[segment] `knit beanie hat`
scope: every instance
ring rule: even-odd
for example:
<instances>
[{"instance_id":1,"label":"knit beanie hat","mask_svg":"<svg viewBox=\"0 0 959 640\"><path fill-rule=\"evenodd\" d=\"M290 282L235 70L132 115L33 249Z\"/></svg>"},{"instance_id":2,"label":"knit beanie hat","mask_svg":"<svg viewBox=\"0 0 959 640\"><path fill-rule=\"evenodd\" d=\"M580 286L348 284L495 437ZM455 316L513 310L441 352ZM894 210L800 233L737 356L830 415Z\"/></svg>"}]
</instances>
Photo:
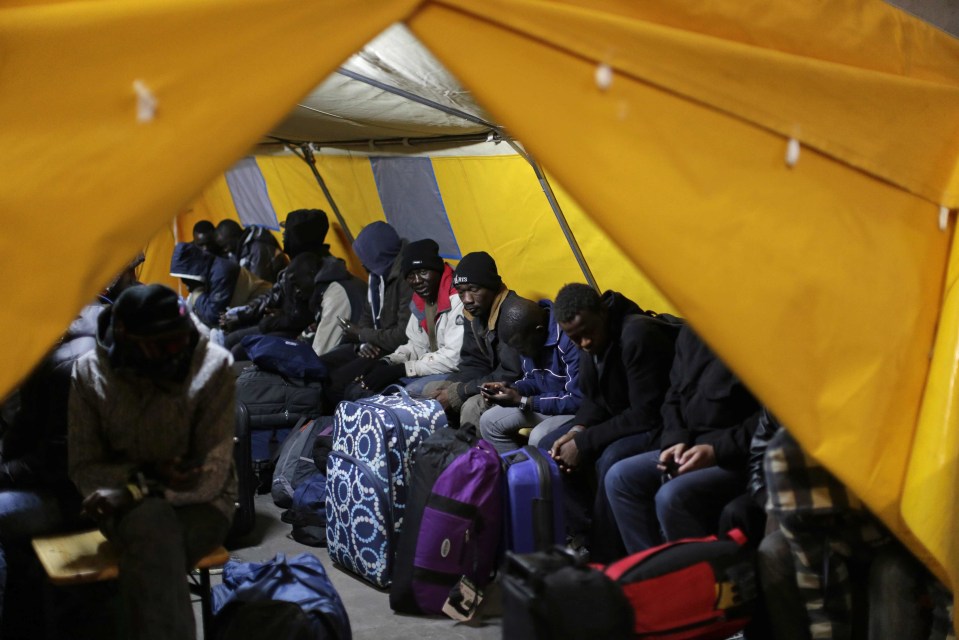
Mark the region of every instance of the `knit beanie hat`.
<instances>
[{"instance_id":1,"label":"knit beanie hat","mask_svg":"<svg viewBox=\"0 0 959 640\"><path fill-rule=\"evenodd\" d=\"M150 337L168 333L190 330L193 326L188 313L181 304L176 293L167 287L159 284L151 284L132 287L126 290L119 296L112 309L112 319L114 334L121 333L141 337Z\"/></svg>"},{"instance_id":2,"label":"knit beanie hat","mask_svg":"<svg viewBox=\"0 0 959 640\"><path fill-rule=\"evenodd\" d=\"M378 276L386 277L402 247L402 242L394 228L386 222L376 221L363 228L356 238L353 244L353 250L367 269Z\"/></svg>"},{"instance_id":3,"label":"knit beanie hat","mask_svg":"<svg viewBox=\"0 0 959 640\"><path fill-rule=\"evenodd\" d=\"M463 257L454 271L453 285L459 285L472 284L495 291L499 290L502 286L502 280L498 273L496 264L492 257L486 252L481 251L470 253Z\"/></svg>"},{"instance_id":4,"label":"knit beanie hat","mask_svg":"<svg viewBox=\"0 0 959 640\"><path fill-rule=\"evenodd\" d=\"M444 263L442 259L439 255L439 245L433 240L428 238L409 243L403 255L402 270L404 277L411 271L418 269L428 269L442 272L444 268Z\"/></svg>"},{"instance_id":5,"label":"knit beanie hat","mask_svg":"<svg viewBox=\"0 0 959 640\"><path fill-rule=\"evenodd\" d=\"M285 231L284 236L284 251L292 257L307 251L318 252L323 248L329 228L329 221L326 213L319 209L302 209L289 212L285 220L281 224Z\"/></svg>"}]
</instances>

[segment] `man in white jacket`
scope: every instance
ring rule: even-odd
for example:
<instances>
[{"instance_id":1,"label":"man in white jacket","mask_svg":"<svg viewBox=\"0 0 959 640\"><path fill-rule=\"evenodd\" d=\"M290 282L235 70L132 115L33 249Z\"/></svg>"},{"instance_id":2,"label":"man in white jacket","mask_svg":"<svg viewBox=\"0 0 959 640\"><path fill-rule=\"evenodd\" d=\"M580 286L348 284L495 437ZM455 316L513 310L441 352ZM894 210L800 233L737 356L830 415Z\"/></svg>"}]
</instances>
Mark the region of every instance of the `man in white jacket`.
<instances>
[{"instance_id":1,"label":"man in white jacket","mask_svg":"<svg viewBox=\"0 0 959 640\"><path fill-rule=\"evenodd\" d=\"M427 383L446 378L449 373L457 371L464 332L463 304L453 284L453 269L440 258L438 244L430 238L409 243L403 257L403 273L413 292L411 303L411 315L406 328L407 342L385 357L363 376L360 385L366 391L376 392L397 381L404 382L410 394L420 394Z\"/></svg>"}]
</instances>

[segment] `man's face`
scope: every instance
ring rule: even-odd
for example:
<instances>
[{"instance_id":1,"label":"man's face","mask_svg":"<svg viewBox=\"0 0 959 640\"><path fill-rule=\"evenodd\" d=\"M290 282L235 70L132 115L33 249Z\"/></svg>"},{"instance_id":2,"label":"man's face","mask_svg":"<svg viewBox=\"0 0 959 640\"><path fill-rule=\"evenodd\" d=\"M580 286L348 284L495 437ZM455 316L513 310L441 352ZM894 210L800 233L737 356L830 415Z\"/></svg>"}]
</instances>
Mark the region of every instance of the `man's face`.
<instances>
[{"instance_id":1,"label":"man's face","mask_svg":"<svg viewBox=\"0 0 959 640\"><path fill-rule=\"evenodd\" d=\"M596 355L602 353L608 344L608 328L605 314L585 310L566 323L559 323L560 327L569 338L582 350L591 355Z\"/></svg>"},{"instance_id":2,"label":"man's face","mask_svg":"<svg viewBox=\"0 0 959 640\"><path fill-rule=\"evenodd\" d=\"M473 284L463 284L461 285L454 285L457 291L466 311L475 317L484 318L488 317L498 292L493 290Z\"/></svg>"},{"instance_id":3,"label":"man's face","mask_svg":"<svg viewBox=\"0 0 959 640\"><path fill-rule=\"evenodd\" d=\"M548 330L546 326L542 325L537 325L534 327L528 327L509 337L507 344L518 351L521 355L531 358L535 360L543 349L546 343L548 336Z\"/></svg>"},{"instance_id":4,"label":"man's face","mask_svg":"<svg viewBox=\"0 0 959 640\"><path fill-rule=\"evenodd\" d=\"M214 239L212 232L198 232L194 234L194 239L193 241L194 245L210 253L216 253L219 249Z\"/></svg>"},{"instance_id":5,"label":"man's face","mask_svg":"<svg viewBox=\"0 0 959 640\"><path fill-rule=\"evenodd\" d=\"M440 272L429 269L414 269L406 275L407 282L412 290L423 299L429 302L435 302L437 295L441 274Z\"/></svg>"}]
</instances>

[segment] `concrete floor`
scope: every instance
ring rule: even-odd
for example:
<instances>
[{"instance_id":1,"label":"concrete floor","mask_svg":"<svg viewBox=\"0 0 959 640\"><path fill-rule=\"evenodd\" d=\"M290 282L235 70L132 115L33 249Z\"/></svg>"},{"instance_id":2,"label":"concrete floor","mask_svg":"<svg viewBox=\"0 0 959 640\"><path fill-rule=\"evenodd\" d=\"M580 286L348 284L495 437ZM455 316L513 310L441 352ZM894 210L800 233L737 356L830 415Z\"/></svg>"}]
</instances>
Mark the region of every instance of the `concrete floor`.
<instances>
[{"instance_id":1,"label":"concrete floor","mask_svg":"<svg viewBox=\"0 0 959 640\"><path fill-rule=\"evenodd\" d=\"M244 561L266 561L281 552L291 556L307 552L312 553L319 558L344 602L350 620L354 640L418 640L447 639L482 640L502 637L501 619L497 616L488 615L478 624L457 623L445 616L413 616L394 613L389 606L388 592L376 589L333 564L325 548L316 548L300 544L288 536L292 527L280 520L281 509L273 504L269 494L256 496L257 521L254 531L239 541L231 553L234 558ZM498 603L490 602L491 611L498 609ZM199 624L200 617L198 605L194 611ZM219 576L212 577L214 585L219 584Z\"/></svg>"}]
</instances>

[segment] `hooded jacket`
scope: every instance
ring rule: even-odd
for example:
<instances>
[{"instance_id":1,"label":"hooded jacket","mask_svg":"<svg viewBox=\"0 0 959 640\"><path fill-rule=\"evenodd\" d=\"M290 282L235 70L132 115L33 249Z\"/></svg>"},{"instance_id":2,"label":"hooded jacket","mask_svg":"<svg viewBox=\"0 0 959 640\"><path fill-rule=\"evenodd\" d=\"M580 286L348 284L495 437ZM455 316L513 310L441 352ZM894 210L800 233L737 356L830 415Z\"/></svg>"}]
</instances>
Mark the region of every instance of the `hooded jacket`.
<instances>
[{"instance_id":1,"label":"hooded jacket","mask_svg":"<svg viewBox=\"0 0 959 640\"><path fill-rule=\"evenodd\" d=\"M676 342L675 357L670 374L670 385L662 407L664 429L661 441L662 449L681 443L688 445L709 444L714 447L717 466L733 470L746 470L751 440L759 419L760 405L746 387L724 363L689 326L684 326Z\"/></svg>"},{"instance_id":2,"label":"hooded jacket","mask_svg":"<svg viewBox=\"0 0 959 640\"><path fill-rule=\"evenodd\" d=\"M371 304L372 292L368 292L366 303L359 321L358 338L360 342L376 345L385 353L391 353L407 341L406 327L411 313L410 303L413 294L402 272L402 258L407 242L402 240L398 251L390 263L386 265L376 257L375 246L367 245L359 247L354 242L354 248L364 265L373 272L368 261L372 261L377 269L383 269L386 275L382 277L382 289L380 313L378 318L374 318ZM372 274L369 279L369 287L375 286Z\"/></svg>"},{"instance_id":3,"label":"hooded jacket","mask_svg":"<svg viewBox=\"0 0 959 640\"><path fill-rule=\"evenodd\" d=\"M456 371L459 363L464 331L463 305L456 290L452 285L453 271L449 265L444 264L444 269L440 282L437 297L437 313L434 326L430 329L436 337L437 350L431 352L425 310L426 302L417 294L413 294L410 304L411 314L406 326L407 341L384 359L393 364L404 364L406 377L417 377Z\"/></svg>"},{"instance_id":4,"label":"hooded jacket","mask_svg":"<svg viewBox=\"0 0 959 640\"><path fill-rule=\"evenodd\" d=\"M201 282L204 289L192 298L192 310L203 323L210 327L218 327L220 314L227 309L233 296L240 270L239 266L231 261L204 251L193 244L183 242L176 245L171 259L170 276L189 279Z\"/></svg>"},{"instance_id":5,"label":"hooded jacket","mask_svg":"<svg viewBox=\"0 0 959 640\"><path fill-rule=\"evenodd\" d=\"M659 431L662 426L661 406L669 385L669 374L673 359L676 337L679 327L644 313L637 304L617 292L607 291L601 296L608 313L609 346L598 359L585 352L580 354L579 379L583 399L574 423L588 427L574 437L578 449L583 454L595 458L612 442L627 435L649 431ZM601 363L601 374L596 362Z\"/></svg>"}]
</instances>

